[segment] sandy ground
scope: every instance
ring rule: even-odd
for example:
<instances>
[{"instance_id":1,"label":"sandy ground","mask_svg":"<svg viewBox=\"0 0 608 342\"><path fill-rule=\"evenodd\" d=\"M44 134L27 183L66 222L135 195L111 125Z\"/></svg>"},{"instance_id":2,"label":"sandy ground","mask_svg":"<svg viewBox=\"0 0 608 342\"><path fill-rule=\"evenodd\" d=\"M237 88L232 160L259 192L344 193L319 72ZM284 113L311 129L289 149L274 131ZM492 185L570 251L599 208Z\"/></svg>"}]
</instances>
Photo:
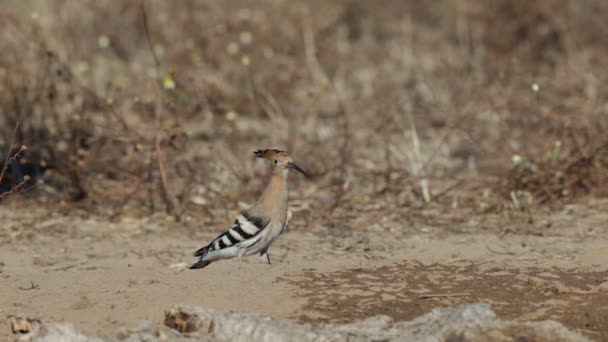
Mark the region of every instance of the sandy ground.
<instances>
[{"instance_id":1,"label":"sandy ground","mask_svg":"<svg viewBox=\"0 0 608 342\"><path fill-rule=\"evenodd\" d=\"M524 320L554 319L596 340L608 340L608 221L605 215L608 201L587 205L572 206L549 216L533 218L546 227L541 233L475 231L474 227L451 231L405 229L399 234L372 228L363 228L337 234L325 228L312 228L307 232L291 230L271 249L272 267L261 263L256 256L243 263L233 260L215 263L203 270L193 271L179 269L190 260L190 254L224 227L211 227L195 232L161 215L143 219L123 218L111 223L103 218L83 218L35 210L17 210L1 207L0 214L4 226L0 233L0 316L5 321L18 314L54 321L68 321L87 334L107 337L122 327L129 327L142 320L162 322L165 309L175 303L222 309L246 311L298 321L346 322L378 314L387 314L397 319L409 320L436 307L475 302L490 303L499 316ZM7 321L0 330L0 340L10 339L10 329Z\"/></svg>"}]
</instances>

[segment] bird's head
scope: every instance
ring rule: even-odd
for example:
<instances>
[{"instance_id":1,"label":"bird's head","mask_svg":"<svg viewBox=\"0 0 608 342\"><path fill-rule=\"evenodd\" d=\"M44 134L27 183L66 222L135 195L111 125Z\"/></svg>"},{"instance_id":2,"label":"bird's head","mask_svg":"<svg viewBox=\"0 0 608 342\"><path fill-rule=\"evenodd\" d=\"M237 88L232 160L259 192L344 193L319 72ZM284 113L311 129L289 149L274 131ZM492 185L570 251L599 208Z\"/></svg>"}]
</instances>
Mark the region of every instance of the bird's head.
<instances>
[{"instance_id":1,"label":"bird's head","mask_svg":"<svg viewBox=\"0 0 608 342\"><path fill-rule=\"evenodd\" d=\"M275 167L275 169L293 169L301 173L305 176L308 177L307 173L297 165L293 161L287 154L285 151L274 149L255 150L254 154L259 158L266 159L271 161Z\"/></svg>"}]
</instances>

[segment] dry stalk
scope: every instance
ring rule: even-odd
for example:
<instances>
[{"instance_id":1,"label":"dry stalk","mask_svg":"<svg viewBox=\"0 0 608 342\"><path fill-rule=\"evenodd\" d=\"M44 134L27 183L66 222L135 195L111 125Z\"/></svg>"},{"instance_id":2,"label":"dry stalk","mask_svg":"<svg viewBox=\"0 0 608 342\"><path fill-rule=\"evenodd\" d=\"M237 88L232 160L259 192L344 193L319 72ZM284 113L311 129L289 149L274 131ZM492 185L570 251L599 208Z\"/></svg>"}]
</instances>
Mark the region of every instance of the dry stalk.
<instances>
[{"instance_id":1,"label":"dry stalk","mask_svg":"<svg viewBox=\"0 0 608 342\"><path fill-rule=\"evenodd\" d=\"M335 195L335 199L333 203L329 208L329 213L332 213L339 204L349 187L348 174L347 168L350 162L351 153L350 146L350 133L348 116L346 112L344 101L332 81L333 88L338 98L338 113L342 119L342 132L343 136L342 143L339 150L340 159L339 170L339 179L343 180L342 184L338 188Z\"/></svg>"},{"instance_id":2,"label":"dry stalk","mask_svg":"<svg viewBox=\"0 0 608 342\"><path fill-rule=\"evenodd\" d=\"M333 92L338 98L338 113L342 120L342 132L343 136L342 143L339 150L340 159L339 168L339 179L343 181L336 189L334 202L329 207L328 212L331 213L338 207L342 199L349 187L349 182L347 176L347 170L350 159L350 133L349 122L344 101L334 82L327 75L317 58L317 52L315 38L315 34L311 17L308 11L305 11L302 20L302 30L305 53L305 57L307 66L314 82L320 89L331 88ZM316 113L313 119L316 125ZM318 93L320 98L321 92Z\"/></svg>"},{"instance_id":3,"label":"dry stalk","mask_svg":"<svg viewBox=\"0 0 608 342\"><path fill-rule=\"evenodd\" d=\"M468 296L471 294L469 293L461 292L463 293L446 293L432 294L428 294L422 295L418 298L423 299L441 298L460 297Z\"/></svg>"},{"instance_id":4,"label":"dry stalk","mask_svg":"<svg viewBox=\"0 0 608 342\"><path fill-rule=\"evenodd\" d=\"M404 155L398 147L390 142L388 148L393 155L402 161L408 161L414 165L413 175L405 179L406 182L416 180L420 180L421 191L425 202L430 202L432 199L426 176L428 169L447 140L454 130L459 128L474 114L470 112L462 116L444 132L436 146L433 149L428 157L423 161L420 149L420 142L416 126L412 115L408 111L408 118L412 135L413 152L409 155ZM462 185L463 181L458 181L454 184L441 192L434 197L440 197L445 195L453 189ZM401 120L395 119L395 123L403 127Z\"/></svg>"},{"instance_id":5,"label":"dry stalk","mask_svg":"<svg viewBox=\"0 0 608 342\"><path fill-rule=\"evenodd\" d=\"M161 146L162 140L162 124L161 120L162 108L162 81L156 81L157 93L155 111L155 126L156 130L155 139L155 150L160 174L166 201L169 206L169 210L173 212L177 219L179 217L181 212L178 200L174 194L168 176L165 156ZM159 57L156 55L149 30L146 11L144 3L140 2L145 36L151 54L155 62L155 67L157 71L157 75L162 75L161 70L161 63Z\"/></svg>"},{"instance_id":6,"label":"dry stalk","mask_svg":"<svg viewBox=\"0 0 608 342\"><path fill-rule=\"evenodd\" d=\"M293 153L295 148L296 136L296 116L292 113L286 113L273 95L262 90L258 91L259 98L264 101L259 101L261 108L273 122L280 122L281 125L288 125L286 130L287 134L285 138L287 151Z\"/></svg>"},{"instance_id":7,"label":"dry stalk","mask_svg":"<svg viewBox=\"0 0 608 342\"><path fill-rule=\"evenodd\" d=\"M295 114L291 111L290 110L287 114L287 123L288 127L287 132L287 149L290 153L294 153L295 151L296 141L297 129L296 131L297 118Z\"/></svg>"},{"instance_id":8,"label":"dry stalk","mask_svg":"<svg viewBox=\"0 0 608 342\"><path fill-rule=\"evenodd\" d=\"M296 132L295 127L295 115L291 114L287 115L286 114L274 96L262 89L258 89L254 81L252 63L248 58L246 64L247 72L247 80L248 94L250 99L260 112L266 114L271 121L280 125L283 125L283 120L287 120L287 135L285 138L287 151L293 154L295 145L295 136ZM285 131L282 128L281 131Z\"/></svg>"},{"instance_id":9,"label":"dry stalk","mask_svg":"<svg viewBox=\"0 0 608 342\"><path fill-rule=\"evenodd\" d=\"M431 200L428 178L427 180L422 157L421 146L418 132L410 107L406 101L407 100L402 100L402 107L404 107L404 112L407 117L409 125L409 129L405 129L405 124L402 123L403 119L395 120L399 125L405 137L407 131L411 132L411 148L408 150L403 152L398 147L391 143L389 145L390 151L400 160L410 166L410 171L414 178L420 182L420 189L424 202L429 203Z\"/></svg>"},{"instance_id":10,"label":"dry stalk","mask_svg":"<svg viewBox=\"0 0 608 342\"><path fill-rule=\"evenodd\" d=\"M422 166L422 172L426 172L428 168L434 159L441 148L445 143L450 135L456 129L461 127L465 123L466 123L473 114L473 111L465 114L456 121L456 123L449 127L444 133L440 139L438 143Z\"/></svg>"},{"instance_id":11,"label":"dry stalk","mask_svg":"<svg viewBox=\"0 0 608 342\"><path fill-rule=\"evenodd\" d=\"M143 182L139 179L135 181L135 185L132 190L131 190L119 200L113 204L111 213L109 215L110 219L114 219L122 213L124 208L128 202L130 202L140 189Z\"/></svg>"},{"instance_id":12,"label":"dry stalk","mask_svg":"<svg viewBox=\"0 0 608 342\"><path fill-rule=\"evenodd\" d=\"M8 153L3 166L0 172L0 183L1 183L9 166L9 163L18 159L21 153L27 149L26 145L22 145L16 153L11 156L12 151L14 146L14 142L19 126L19 122L17 122L10 142L9 149ZM31 179L29 175L26 175L23 180L13 187L8 191L0 194L0 199L5 198L11 194L16 193L20 193L31 190L36 184L33 185L28 188L25 188L26 183Z\"/></svg>"},{"instance_id":13,"label":"dry stalk","mask_svg":"<svg viewBox=\"0 0 608 342\"><path fill-rule=\"evenodd\" d=\"M306 63L315 83L325 85L329 84L329 78L321 66L321 65L317 58L317 54L314 30L312 20L307 9L302 21L302 29L305 51Z\"/></svg>"},{"instance_id":14,"label":"dry stalk","mask_svg":"<svg viewBox=\"0 0 608 342\"><path fill-rule=\"evenodd\" d=\"M232 174L236 176L240 181L245 182L247 181L248 176L242 172L240 168L235 167L235 165L239 165L239 162L234 159L238 159L235 155L234 151L229 147L220 142L220 150L224 150L231 151L231 154L225 153L218 153L217 155L218 159ZM232 156L232 158L229 157Z\"/></svg>"},{"instance_id":15,"label":"dry stalk","mask_svg":"<svg viewBox=\"0 0 608 342\"><path fill-rule=\"evenodd\" d=\"M440 198L446 195L452 191L453 190L461 186L465 183L465 180L461 180L463 179L456 181L455 183L449 186L440 192L435 194L433 199L436 201Z\"/></svg>"},{"instance_id":16,"label":"dry stalk","mask_svg":"<svg viewBox=\"0 0 608 342\"><path fill-rule=\"evenodd\" d=\"M431 200L431 197L429 187L429 182L422 164L422 154L420 148L420 144L418 132L412 114L408 110L408 118L410 126L412 133L412 140L413 148L411 161L414 167L414 175L420 177L420 187L424 201L428 204Z\"/></svg>"},{"instance_id":17,"label":"dry stalk","mask_svg":"<svg viewBox=\"0 0 608 342\"><path fill-rule=\"evenodd\" d=\"M16 134L19 126L19 122L17 122L15 126L13 134L10 142L9 149L9 150L6 157L1 171L0 172L0 183L1 183L6 172L8 168L9 161L12 159L11 156L12 151Z\"/></svg>"},{"instance_id":18,"label":"dry stalk","mask_svg":"<svg viewBox=\"0 0 608 342\"><path fill-rule=\"evenodd\" d=\"M308 11L308 7L301 17L302 33L305 59L307 68L311 76L314 86L315 84L314 95L310 99L310 103L308 112L311 114L310 121L312 127L316 127L317 124L319 113L318 109L320 100L327 90L333 86L333 85L317 58L317 51L315 37L312 20ZM319 143L321 139L317 131L315 138L315 143Z\"/></svg>"},{"instance_id":19,"label":"dry stalk","mask_svg":"<svg viewBox=\"0 0 608 342\"><path fill-rule=\"evenodd\" d=\"M243 59L243 63L246 68L247 92L248 96L253 104L262 111L264 110L260 104L258 92L255 85L253 69L251 61L249 57L246 55Z\"/></svg>"}]
</instances>

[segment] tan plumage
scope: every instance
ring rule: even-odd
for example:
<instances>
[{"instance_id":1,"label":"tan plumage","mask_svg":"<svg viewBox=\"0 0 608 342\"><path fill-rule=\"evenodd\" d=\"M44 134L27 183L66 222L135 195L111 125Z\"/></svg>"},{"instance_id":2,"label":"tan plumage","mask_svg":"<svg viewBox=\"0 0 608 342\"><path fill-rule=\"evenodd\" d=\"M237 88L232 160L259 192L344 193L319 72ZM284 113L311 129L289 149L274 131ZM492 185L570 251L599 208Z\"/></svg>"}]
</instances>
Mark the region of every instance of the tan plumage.
<instances>
[{"instance_id":1,"label":"tan plumage","mask_svg":"<svg viewBox=\"0 0 608 342\"><path fill-rule=\"evenodd\" d=\"M293 168L306 176L305 172L295 164L287 154L283 151L271 149L254 151L257 157L273 161L274 166L270 180L263 192L254 205L241 213L230 228L215 239L208 245L198 250L193 254L200 259L189 267L193 269L202 268L217 260L236 257L240 258L258 253L270 265L270 260L267 250L271 245L286 229L289 221L288 206L288 188L287 181L289 170Z\"/></svg>"}]
</instances>

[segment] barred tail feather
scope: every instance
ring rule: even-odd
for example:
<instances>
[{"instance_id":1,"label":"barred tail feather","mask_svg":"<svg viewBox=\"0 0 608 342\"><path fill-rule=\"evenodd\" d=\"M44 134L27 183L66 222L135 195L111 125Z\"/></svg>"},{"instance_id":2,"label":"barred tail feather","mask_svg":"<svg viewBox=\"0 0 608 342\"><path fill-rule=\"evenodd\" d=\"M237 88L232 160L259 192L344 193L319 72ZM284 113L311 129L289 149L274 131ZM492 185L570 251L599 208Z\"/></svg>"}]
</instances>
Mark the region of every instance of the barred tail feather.
<instances>
[{"instance_id":1,"label":"barred tail feather","mask_svg":"<svg viewBox=\"0 0 608 342\"><path fill-rule=\"evenodd\" d=\"M192 254L196 257L201 257L205 255L209 250L211 246L212 245L208 245L199 249L195 252Z\"/></svg>"},{"instance_id":2,"label":"barred tail feather","mask_svg":"<svg viewBox=\"0 0 608 342\"><path fill-rule=\"evenodd\" d=\"M209 265L213 261L208 261L200 259L188 267L190 269L201 269Z\"/></svg>"}]
</instances>

